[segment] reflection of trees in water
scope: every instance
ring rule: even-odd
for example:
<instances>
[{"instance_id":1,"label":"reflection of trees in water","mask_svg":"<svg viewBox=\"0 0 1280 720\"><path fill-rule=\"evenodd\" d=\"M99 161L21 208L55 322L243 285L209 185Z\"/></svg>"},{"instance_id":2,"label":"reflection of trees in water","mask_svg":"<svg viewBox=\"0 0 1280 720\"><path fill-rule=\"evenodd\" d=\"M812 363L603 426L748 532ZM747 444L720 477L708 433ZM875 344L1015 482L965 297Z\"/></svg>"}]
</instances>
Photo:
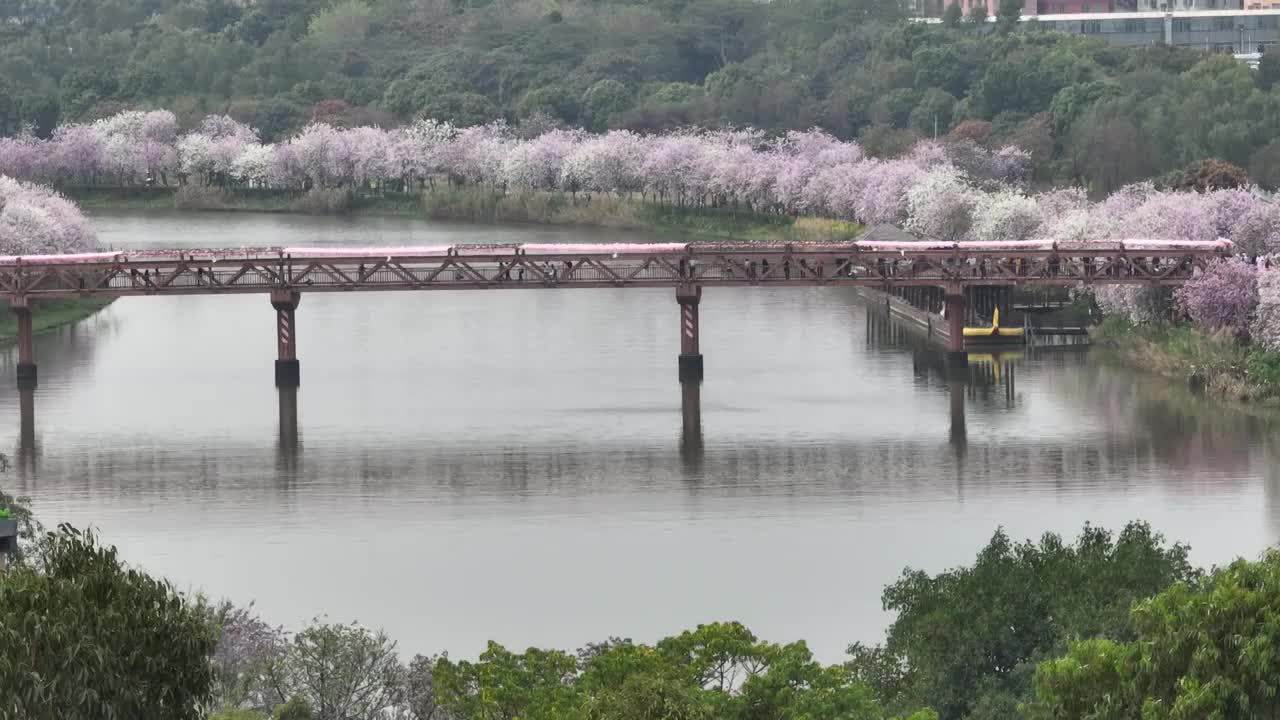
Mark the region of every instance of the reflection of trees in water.
<instances>
[{"instance_id":1,"label":"reflection of trees in water","mask_svg":"<svg viewBox=\"0 0 1280 720\"><path fill-rule=\"evenodd\" d=\"M311 438L292 463L281 464L269 442L259 446L203 445L173 442L129 448L130 442L103 442L106 449L83 455L45 458L41 468L40 490L58 489L59 496L71 501L127 496L140 498L182 495L217 503L252 503L257 498L320 495L426 498L445 497L500 500L505 503L546 496L562 497L568 502L594 497L681 492L690 494L797 497L840 497L852 500L903 499L919 501L960 496L1106 492L1170 482L1150 443L1102 434L1076 435L1063 443L1010 441L968 444L959 457L945 436L915 440L868 439L864 441L789 444L709 445L699 450L696 467L674 441L670 448L628 445L531 448L503 447L434 447L428 438L404 438L391 442L368 439Z\"/></svg>"},{"instance_id":2,"label":"reflection of trees in water","mask_svg":"<svg viewBox=\"0 0 1280 720\"><path fill-rule=\"evenodd\" d=\"M40 459L41 490L56 487L66 497L170 496L180 493L227 503L253 502L253 498L325 492L343 495L492 497L510 499L562 493L568 498L666 491L772 496L921 499L1003 493L1109 492L1133 486L1159 486L1180 493L1245 481L1246 471L1267 464L1252 448L1270 435L1269 423L1204 401L1163 380L1103 366L1078 353L1029 353L1025 361L1003 364L973 363L960 380L946 371L940 351L917 333L904 333L875 309L867 310L868 346L916 365L916 384L944 394L959 387L963 402L938 409L951 415L950 430L914 438L837 436L798 443L693 437L677 433L674 418L671 443L605 446L441 446L428 437L310 436L301 444L295 394L281 394L279 436L239 445L185 438L102 438L95 450ZM1010 394L1029 381L1063 394L1083 410L1080 422L1093 424L1024 442L1015 433L976 444L966 431L964 413L1022 412ZM99 333L95 330L44 353L42 372L55 373L85 362ZM37 448L38 431L22 442ZM38 429L40 391L33 402ZM1280 493L1268 491L1279 507ZM1279 491L1280 479L1267 476Z\"/></svg>"},{"instance_id":3,"label":"reflection of trees in water","mask_svg":"<svg viewBox=\"0 0 1280 720\"><path fill-rule=\"evenodd\" d=\"M35 357L41 379L45 381L69 375L90 364L99 344L106 338L116 334L119 320L108 307L81 321L35 337ZM35 473L41 457L38 420L39 388L18 390L16 383L17 347L12 347L0 354L0 387L11 398L17 398L19 409L13 456L19 478Z\"/></svg>"},{"instance_id":4,"label":"reflection of trees in water","mask_svg":"<svg viewBox=\"0 0 1280 720\"><path fill-rule=\"evenodd\" d=\"M1273 443L1271 438L1280 428L1280 414L1251 409L1234 408L1193 394L1178 382L1094 361L1054 385L1066 395L1076 398L1102 416L1107 434L1119 437L1127 435L1150 443L1160 461L1177 468L1196 472L1184 473L1185 482L1192 483L1197 473L1241 476L1256 467L1255 448Z\"/></svg>"}]
</instances>

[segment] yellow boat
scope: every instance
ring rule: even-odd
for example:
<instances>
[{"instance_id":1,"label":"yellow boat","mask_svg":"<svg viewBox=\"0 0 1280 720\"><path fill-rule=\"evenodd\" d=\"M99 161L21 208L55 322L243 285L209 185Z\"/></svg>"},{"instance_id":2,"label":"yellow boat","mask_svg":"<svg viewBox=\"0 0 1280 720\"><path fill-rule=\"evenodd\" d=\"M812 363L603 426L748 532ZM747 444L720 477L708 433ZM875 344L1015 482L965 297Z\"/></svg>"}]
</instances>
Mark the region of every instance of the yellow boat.
<instances>
[{"instance_id":1,"label":"yellow boat","mask_svg":"<svg viewBox=\"0 0 1280 720\"><path fill-rule=\"evenodd\" d=\"M1024 330L1020 328L1000 328L999 323L999 312L997 308L993 315L992 325L988 327L977 328L967 327L963 328L963 335L967 342L981 343L990 342L1024 342Z\"/></svg>"}]
</instances>

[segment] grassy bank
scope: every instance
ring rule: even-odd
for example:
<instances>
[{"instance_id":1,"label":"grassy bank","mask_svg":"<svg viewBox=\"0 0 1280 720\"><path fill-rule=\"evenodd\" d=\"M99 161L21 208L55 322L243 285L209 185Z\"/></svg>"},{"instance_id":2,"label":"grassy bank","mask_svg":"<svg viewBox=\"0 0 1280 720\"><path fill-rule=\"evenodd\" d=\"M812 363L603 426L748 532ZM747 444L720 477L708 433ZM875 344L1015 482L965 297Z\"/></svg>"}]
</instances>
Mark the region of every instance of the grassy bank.
<instances>
[{"instance_id":1,"label":"grassy bank","mask_svg":"<svg viewBox=\"0 0 1280 720\"><path fill-rule=\"evenodd\" d=\"M99 298L83 298L79 299L53 300L37 301L32 314L33 328L34 332L39 333L51 331L87 318L109 304L112 300ZM17 331L16 317L8 309L7 303L0 303L0 343L16 339Z\"/></svg>"},{"instance_id":2,"label":"grassy bank","mask_svg":"<svg viewBox=\"0 0 1280 720\"><path fill-rule=\"evenodd\" d=\"M860 232L861 225L837 220L759 213L741 209L680 207L648 202L638 196L573 194L558 192L503 192L483 187L452 187L445 185L414 193L355 194L347 190L294 191L265 189L229 189L190 185L179 188L68 188L63 191L85 209L169 209L203 211L235 211L425 217L429 219L494 223L498 222L567 225L662 231L682 235L766 241L844 240Z\"/></svg>"},{"instance_id":3,"label":"grassy bank","mask_svg":"<svg viewBox=\"0 0 1280 720\"><path fill-rule=\"evenodd\" d=\"M858 224L836 220L768 214L729 208L679 207L654 203L632 195L573 194L558 192L503 192L484 188L439 186L421 193L421 210L430 219L484 222L512 222L658 230L684 235L766 241L845 240L861 231Z\"/></svg>"},{"instance_id":4,"label":"grassy bank","mask_svg":"<svg viewBox=\"0 0 1280 720\"><path fill-rule=\"evenodd\" d=\"M213 187L188 185L183 187L127 188L67 188L62 192L85 209L112 209L270 212L308 214L361 214L414 216L420 214L421 202L418 193L386 193L378 195L358 195L346 190L299 191L267 189L228 189Z\"/></svg>"},{"instance_id":5,"label":"grassy bank","mask_svg":"<svg viewBox=\"0 0 1280 720\"><path fill-rule=\"evenodd\" d=\"M1093 331L1093 338L1127 363L1178 381L1218 399L1280 406L1280 353L1268 352L1240 342L1228 332L1209 334L1186 324L1134 325L1121 318L1111 317Z\"/></svg>"}]
</instances>

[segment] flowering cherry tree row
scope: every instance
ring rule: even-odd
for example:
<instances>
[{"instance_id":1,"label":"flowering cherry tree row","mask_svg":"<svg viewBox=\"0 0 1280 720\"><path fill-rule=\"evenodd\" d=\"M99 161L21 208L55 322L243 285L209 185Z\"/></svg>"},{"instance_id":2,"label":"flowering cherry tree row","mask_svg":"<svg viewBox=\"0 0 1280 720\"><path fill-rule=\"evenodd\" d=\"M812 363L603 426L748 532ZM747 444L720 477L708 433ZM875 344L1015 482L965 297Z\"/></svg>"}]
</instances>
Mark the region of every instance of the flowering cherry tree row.
<instances>
[{"instance_id":1,"label":"flowering cherry tree row","mask_svg":"<svg viewBox=\"0 0 1280 720\"><path fill-rule=\"evenodd\" d=\"M815 130L771 138L758 131L685 131L650 136L620 130L597 135L575 130L554 130L524 139L502 124L462 128L428 120L392 130L369 127L345 129L315 123L278 145L261 143L255 130L224 116L211 116L192 132L180 133L173 113L130 111L89 124L62 126L49 141L26 136L0 139L0 174L58 186L190 183L303 190L317 188L390 188L409 190L440 182L483 186L502 190L640 194L652 201L680 205L739 207L761 212L820 215L870 224L893 223L925 236L953 240L976 239L1163 237L1174 239L1230 238L1251 256L1280 251L1280 216L1270 194L1255 189L1227 190L1201 194L1163 192L1144 184L1129 187L1093 205L1078 188L1031 194L1025 188L1032 167L1027 153L1013 146L990 152L970 143L922 142L902 159L867 158L860 147Z\"/></svg>"},{"instance_id":2,"label":"flowering cherry tree row","mask_svg":"<svg viewBox=\"0 0 1280 720\"><path fill-rule=\"evenodd\" d=\"M73 203L48 188L0 176L0 255L20 255L74 253L91 250L97 247L96 233Z\"/></svg>"},{"instance_id":3,"label":"flowering cherry tree row","mask_svg":"<svg viewBox=\"0 0 1280 720\"><path fill-rule=\"evenodd\" d=\"M1015 146L989 151L968 142L921 142L901 159L868 158L860 147L815 130L771 137L754 130L715 131L691 130L650 136L619 130L597 135L577 130L553 130L528 139L501 124L461 128L429 120L390 130L373 127L340 128L314 123L280 144L261 143L257 131L226 116L211 116L192 132L180 132L173 113L129 111L88 124L62 126L47 141L27 135L0 139L0 174L59 187L193 184L300 190L337 188L414 190L442 182L501 190L638 195L650 201L685 206L737 207L758 212L826 216L869 224L894 224L923 236L949 240L1100 239L1147 237L1193 240L1232 239L1244 255L1255 258L1280 253L1280 205L1271 194L1252 187L1199 193L1162 191L1149 184L1132 184L1100 202L1089 202L1081 189L1070 188L1034 193L1026 188L1032 166L1028 154ZM0 252L68 251L92 245L92 232L67 201L41 188L5 180ZM1257 270L1223 266L1180 294L1177 305L1203 325L1247 329L1280 342L1280 314L1258 310L1280 283L1252 279ZM1148 289L1113 287L1095 293L1104 310L1144 321L1160 311L1158 293Z\"/></svg>"}]
</instances>

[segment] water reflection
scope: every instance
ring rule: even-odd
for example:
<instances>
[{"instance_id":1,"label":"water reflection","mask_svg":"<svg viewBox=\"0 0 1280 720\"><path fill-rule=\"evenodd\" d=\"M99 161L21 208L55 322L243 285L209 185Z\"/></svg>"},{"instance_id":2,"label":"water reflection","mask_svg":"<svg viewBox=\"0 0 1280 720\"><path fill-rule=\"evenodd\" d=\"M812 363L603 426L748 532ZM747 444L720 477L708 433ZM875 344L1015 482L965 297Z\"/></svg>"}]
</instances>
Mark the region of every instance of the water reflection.
<instances>
[{"instance_id":1,"label":"water reflection","mask_svg":"<svg viewBox=\"0 0 1280 720\"><path fill-rule=\"evenodd\" d=\"M301 442L298 424L298 387L281 386L276 389L278 397L278 408L277 467L281 482L296 477L301 447Z\"/></svg>"},{"instance_id":2,"label":"water reflection","mask_svg":"<svg viewBox=\"0 0 1280 720\"><path fill-rule=\"evenodd\" d=\"M20 472L33 474L36 470L36 460L38 453L36 445L34 388L30 387L18 388L19 400L19 438L17 456L17 464Z\"/></svg>"},{"instance_id":3,"label":"water reflection","mask_svg":"<svg viewBox=\"0 0 1280 720\"><path fill-rule=\"evenodd\" d=\"M703 472L704 448L701 408L701 383L680 383L681 395L681 412L682 420L680 452L686 474L692 478L700 476Z\"/></svg>"},{"instance_id":4,"label":"water reflection","mask_svg":"<svg viewBox=\"0 0 1280 720\"><path fill-rule=\"evenodd\" d=\"M837 662L849 641L876 641L884 627L879 590L908 566L934 570L968 561L998 524L1018 538L1144 517L1172 538L1190 541L1200 564L1255 554L1280 533L1280 482L1274 424L1192 398L1183 387L1116 368L1087 353L1029 348L1023 357L978 358L961 374L948 373L936 348L841 289L746 289L708 291L702 302L701 348L710 363L705 384L674 388L678 314L668 291L616 290L510 293L346 294L308 297L299 310L299 353L308 377L304 391L277 390L272 383L275 331L264 297L128 298L76 330L37 338L41 385L34 397L16 392L11 361L0 352L0 422L9 428L20 470L0 480L32 495L45 522L95 523L132 560L179 583L258 605L271 620L291 624L320 613L385 626L406 651L474 656L489 638L514 646L575 646L615 634L650 640L711 619L741 619L764 637L808 640L820 657ZM185 215L170 221L131 220L106 229L106 237L172 244L192 225L191 243L300 244L347 242L425 244L486 240L488 233L404 222L363 227L348 222Z\"/></svg>"},{"instance_id":5,"label":"water reflection","mask_svg":"<svg viewBox=\"0 0 1280 720\"><path fill-rule=\"evenodd\" d=\"M965 414L965 400L966 384L960 380L952 380L948 385L950 412L950 424L949 441L954 449L958 459L963 459L967 443L967 436Z\"/></svg>"}]
</instances>

